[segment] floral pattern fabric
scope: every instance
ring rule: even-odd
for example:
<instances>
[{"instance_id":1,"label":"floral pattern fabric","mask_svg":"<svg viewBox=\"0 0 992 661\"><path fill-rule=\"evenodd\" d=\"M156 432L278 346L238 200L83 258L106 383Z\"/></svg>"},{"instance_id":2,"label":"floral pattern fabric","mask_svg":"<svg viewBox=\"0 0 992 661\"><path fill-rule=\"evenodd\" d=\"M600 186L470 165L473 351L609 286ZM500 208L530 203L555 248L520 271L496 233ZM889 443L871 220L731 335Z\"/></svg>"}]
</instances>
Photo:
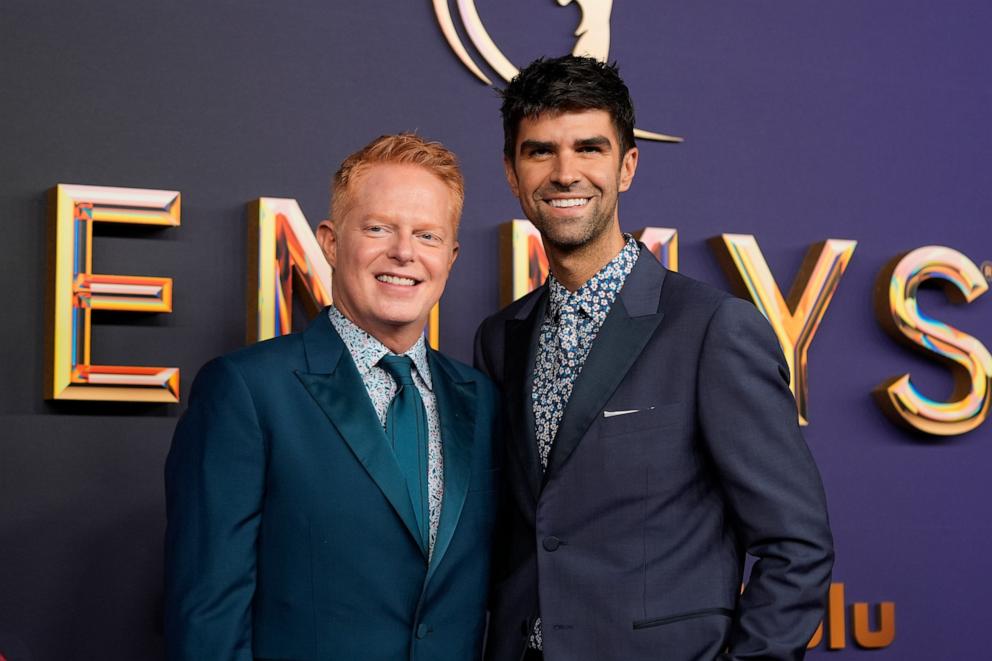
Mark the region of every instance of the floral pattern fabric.
<instances>
[{"instance_id":1,"label":"floral pattern fabric","mask_svg":"<svg viewBox=\"0 0 992 661\"><path fill-rule=\"evenodd\" d=\"M580 372L596 337L616 297L639 255L639 248L635 239L628 237L627 243L620 253L574 293L569 292L553 275L549 275L549 304L541 328L532 389L532 401L538 447L542 468L546 467L557 429L571 394L574 383Z\"/></svg>"},{"instance_id":2,"label":"floral pattern fabric","mask_svg":"<svg viewBox=\"0 0 992 661\"><path fill-rule=\"evenodd\" d=\"M333 304L327 311L331 322L347 348L357 368L373 406L384 429L388 407L398 389L393 377L377 364L383 356L393 353L378 340L346 318ZM428 474L427 478L429 498L429 554L433 553L443 498L443 452L439 416L428 364L425 338L421 335L416 343L402 355L410 356L414 364L413 379L426 410L428 427Z\"/></svg>"}]
</instances>

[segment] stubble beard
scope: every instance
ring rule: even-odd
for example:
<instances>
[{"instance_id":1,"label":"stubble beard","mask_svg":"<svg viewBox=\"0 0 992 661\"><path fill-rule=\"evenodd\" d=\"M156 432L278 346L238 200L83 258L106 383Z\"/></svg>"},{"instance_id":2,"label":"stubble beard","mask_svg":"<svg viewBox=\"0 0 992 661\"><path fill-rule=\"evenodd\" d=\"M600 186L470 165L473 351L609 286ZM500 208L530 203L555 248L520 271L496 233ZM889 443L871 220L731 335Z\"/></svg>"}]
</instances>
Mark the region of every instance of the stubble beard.
<instances>
[{"instance_id":1,"label":"stubble beard","mask_svg":"<svg viewBox=\"0 0 992 661\"><path fill-rule=\"evenodd\" d=\"M617 198L613 197L612 204L601 204L603 197L593 197L588 204L591 208L588 215L578 218L566 220L557 219L545 214L538 206L537 217L530 219L540 233L544 242L549 246L562 253L570 253L580 250L608 232L612 226L617 206Z\"/></svg>"}]
</instances>

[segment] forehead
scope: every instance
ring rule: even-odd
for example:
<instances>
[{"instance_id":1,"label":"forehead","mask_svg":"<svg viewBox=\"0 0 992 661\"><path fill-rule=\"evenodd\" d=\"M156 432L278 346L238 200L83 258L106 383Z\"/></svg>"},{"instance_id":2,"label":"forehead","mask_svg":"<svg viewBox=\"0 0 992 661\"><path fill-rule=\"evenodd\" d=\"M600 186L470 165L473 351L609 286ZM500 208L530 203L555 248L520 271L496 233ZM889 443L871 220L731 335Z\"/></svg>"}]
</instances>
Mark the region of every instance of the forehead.
<instances>
[{"instance_id":1,"label":"forehead","mask_svg":"<svg viewBox=\"0 0 992 661\"><path fill-rule=\"evenodd\" d=\"M610 113L600 109L589 109L591 110L568 111L557 113L542 113L536 116L521 119L518 129L516 149L526 140L564 144L578 140L600 136L608 138L615 147L618 143L618 137Z\"/></svg>"},{"instance_id":2,"label":"forehead","mask_svg":"<svg viewBox=\"0 0 992 661\"><path fill-rule=\"evenodd\" d=\"M442 179L422 166L409 164L384 163L372 165L350 184L348 194L350 201L349 210L346 216L364 218L372 216L384 220L406 220L418 222L447 221L452 222L456 201L454 193Z\"/></svg>"}]
</instances>

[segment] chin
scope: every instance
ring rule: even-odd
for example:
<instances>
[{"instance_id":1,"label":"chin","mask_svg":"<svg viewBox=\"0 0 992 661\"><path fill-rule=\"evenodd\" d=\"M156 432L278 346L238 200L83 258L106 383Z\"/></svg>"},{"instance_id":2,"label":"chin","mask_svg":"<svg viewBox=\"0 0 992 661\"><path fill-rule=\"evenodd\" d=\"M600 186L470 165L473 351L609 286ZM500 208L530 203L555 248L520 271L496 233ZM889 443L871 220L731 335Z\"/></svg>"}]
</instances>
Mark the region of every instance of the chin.
<instances>
[{"instance_id":1,"label":"chin","mask_svg":"<svg viewBox=\"0 0 992 661\"><path fill-rule=\"evenodd\" d=\"M589 242L590 237L588 232L581 232L563 233L549 232L545 235L545 239L551 244L561 249L571 250L582 246Z\"/></svg>"},{"instance_id":2,"label":"chin","mask_svg":"<svg viewBox=\"0 0 992 661\"><path fill-rule=\"evenodd\" d=\"M425 324L431 308L427 308L427 313L422 313L422 307L418 306L416 309L406 308L408 309L391 309L382 311L379 317L379 321L384 324L397 327L402 327L417 324Z\"/></svg>"}]
</instances>

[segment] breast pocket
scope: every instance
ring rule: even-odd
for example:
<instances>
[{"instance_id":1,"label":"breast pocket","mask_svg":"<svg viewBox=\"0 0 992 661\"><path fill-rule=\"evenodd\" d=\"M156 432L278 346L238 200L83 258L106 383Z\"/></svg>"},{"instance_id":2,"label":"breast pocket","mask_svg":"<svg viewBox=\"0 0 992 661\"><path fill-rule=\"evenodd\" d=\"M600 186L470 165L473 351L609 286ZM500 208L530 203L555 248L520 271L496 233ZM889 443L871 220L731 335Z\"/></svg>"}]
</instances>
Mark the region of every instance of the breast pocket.
<instances>
[{"instance_id":1,"label":"breast pocket","mask_svg":"<svg viewBox=\"0 0 992 661\"><path fill-rule=\"evenodd\" d=\"M683 423L684 415L684 406L682 401L662 404L639 406L609 405L600 413L599 434L601 438L616 436L638 432L646 432L680 427Z\"/></svg>"}]
</instances>

